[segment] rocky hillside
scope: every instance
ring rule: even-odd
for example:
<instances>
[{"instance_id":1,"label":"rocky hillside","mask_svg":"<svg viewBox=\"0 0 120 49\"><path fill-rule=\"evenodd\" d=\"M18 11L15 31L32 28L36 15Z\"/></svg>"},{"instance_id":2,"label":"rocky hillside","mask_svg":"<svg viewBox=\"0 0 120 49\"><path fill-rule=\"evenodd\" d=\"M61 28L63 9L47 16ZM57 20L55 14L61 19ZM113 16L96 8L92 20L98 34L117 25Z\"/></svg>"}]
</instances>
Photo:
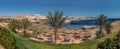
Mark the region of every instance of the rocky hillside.
<instances>
[{"instance_id":1,"label":"rocky hillside","mask_svg":"<svg viewBox=\"0 0 120 49\"><path fill-rule=\"evenodd\" d=\"M4 48L0 43L0 49L4 49Z\"/></svg>"},{"instance_id":2,"label":"rocky hillside","mask_svg":"<svg viewBox=\"0 0 120 49\"><path fill-rule=\"evenodd\" d=\"M116 21L111 24L113 27L114 32L115 31L119 31L120 29L120 21Z\"/></svg>"}]
</instances>

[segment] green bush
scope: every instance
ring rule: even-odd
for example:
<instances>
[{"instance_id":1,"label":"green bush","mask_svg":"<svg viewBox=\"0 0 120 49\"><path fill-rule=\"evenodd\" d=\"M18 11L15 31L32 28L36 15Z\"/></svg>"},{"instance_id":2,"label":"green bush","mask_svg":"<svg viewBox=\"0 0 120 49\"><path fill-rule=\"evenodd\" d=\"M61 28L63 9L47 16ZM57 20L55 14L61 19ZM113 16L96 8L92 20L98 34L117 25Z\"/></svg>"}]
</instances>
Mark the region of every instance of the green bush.
<instances>
[{"instance_id":1,"label":"green bush","mask_svg":"<svg viewBox=\"0 0 120 49\"><path fill-rule=\"evenodd\" d=\"M30 37L30 34L26 32L23 34L23 37L28 38Z\"/></svg>"},{"instance_id":2,"label":"green bush","mask_svg":"<svg viewBox=\"0 0 120 49\"><path fill-rule=\"evenodd\" d=\"M99 32L101 31L97 31L96 34L96 38L100 38L104 36L104 34L102 33Z\"/></svg>"},{"instance_id":3,"label":"green bush","mask_svg":"<svg viewBox=\"0 0 120 49\"><path fill-rule=\"evenodd\" d=\"M5 28L1 26L0 27L0 44L6 49L16 49L15 42L14 38L10 31Z\"/></svg>"},{"instance_id":4,"label":"green bush","mask_svg":"<svg viewBox=\"0 0 120 49\"><path fill-rule=\"evenodd\" d=\"M97 45L97 49L120 49L120 30L117 35L112 39L110 39L110 38L105 40L105 41L100 43Z\"/></svg>"}]
</instances>

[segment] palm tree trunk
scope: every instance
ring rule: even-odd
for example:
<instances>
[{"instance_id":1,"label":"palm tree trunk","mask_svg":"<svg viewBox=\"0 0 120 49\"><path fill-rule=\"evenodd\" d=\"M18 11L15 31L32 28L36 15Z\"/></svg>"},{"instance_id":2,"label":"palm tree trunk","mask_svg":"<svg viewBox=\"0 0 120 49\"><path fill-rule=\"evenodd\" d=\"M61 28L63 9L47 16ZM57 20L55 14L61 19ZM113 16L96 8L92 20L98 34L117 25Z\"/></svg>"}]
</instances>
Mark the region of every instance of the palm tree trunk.
<instances>
[{"instance_id":1,"label":"palm tree trunk","mask_svg":"<svg viewBox=\"0 0 120 49\"><path fill-rule=\"evenodd\" d=\"M99 33L102 33L102 26L100 26L100 30Z\"/></svg>"},{"instance_id":2,"label":"palm tree trunk","mask_svg":"<svg viewBox=\"0 0 120 49\"><path fill-rule=\"evenodd\" d=\"M59 30L55 29L55 39L54 37L55 41L55 47L57 43L57 31Z\"/></svg>"}]
</instances>

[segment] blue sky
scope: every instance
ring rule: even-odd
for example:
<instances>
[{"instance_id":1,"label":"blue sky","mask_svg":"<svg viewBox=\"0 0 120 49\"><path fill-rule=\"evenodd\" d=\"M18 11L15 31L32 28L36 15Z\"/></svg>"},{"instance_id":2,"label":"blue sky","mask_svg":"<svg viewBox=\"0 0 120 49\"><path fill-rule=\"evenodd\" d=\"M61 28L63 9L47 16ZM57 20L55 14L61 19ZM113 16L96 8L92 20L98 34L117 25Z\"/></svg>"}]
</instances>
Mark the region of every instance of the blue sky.
<instances>
[{"instance_id":1,"label":"blue sky","mask_svg":"<svg viewBox=\"0 0 120 49\"><path fill-rule=\"evenodd\" d=\"M90 16L95 17L99 15L100 14L104 14L108 16L109 17L120 17L120 0L0 0L0 16L4 16L4 15L8 16L6 15L13 16L27 14L37 14L48 15L49 10L50 11L54 12L56 10L63 11L64 15L67 16Z\"/></svg>"}]
</instances>

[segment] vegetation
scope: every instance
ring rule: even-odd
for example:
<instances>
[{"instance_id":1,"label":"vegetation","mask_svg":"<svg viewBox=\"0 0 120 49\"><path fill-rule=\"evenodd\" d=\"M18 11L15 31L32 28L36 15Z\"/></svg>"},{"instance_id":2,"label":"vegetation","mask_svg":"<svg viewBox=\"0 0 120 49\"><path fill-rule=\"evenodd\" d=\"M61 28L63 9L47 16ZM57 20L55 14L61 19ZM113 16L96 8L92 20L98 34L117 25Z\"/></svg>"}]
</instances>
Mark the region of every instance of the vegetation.
<instances>
[{"instance_id":1,"label":"vegetation","mask_svg":"<svg viewBox=\"0 0 120 49\"><path fill-rule=\"evenodd\" d=\"M77 44L73 44L65 45L60 44L56 45L57 42L56 39L57 41L57 35L58 29L62 27L63 26L64 26L65 17L63 17L63 13L61 11L60 14L57 10L55 13L56 14L52 14L50 11L49 14L47 17L48 19L47 21L49 25L53 28L54 28L55 36L55 40L54 38L55 44L56 46L55 46L51 43L46 43L42 42L44 43L34 41L27 38L23 38L14 33L10 32L11 31L7 29L0 26L0 39L1 37L0 41L0 45L1 44L7 49L16 49L16 45L17 47L17 49L97 49L95 48L102 49L119 49L120 47L120 31L116 36L116 33L111 33L111 27L110 23L106 23L107 21L106 22L107 17L103 15L100 15L97 20L98 23L100 27L100 31L96 33L98 34L95 34L99 37L101 37L101 38L94 40L96 39L86 41L82 43ZM23 28L24 32L24 37L26 37L26 30L30 25L30 21L29 23L28 19L22 19L22 21L15 20L11 20L9 24L8 25L10 29L14 32L16 32L16 29L20 30L18 29ZM106 30L108 34L103 37L100 36L103 36L102 31L103 27L106 27ZM40 33L38 28L37 28L33 31L36 32L34 35ZM109 39L107 39L105 38L109 38ZM110 38L114 38L112 39L110 39ZM112 34L109 34L110 33Z\"/></svg>"},{"instance_id":2,"label":"vegetation","mask_svg":"<svg viewBox=\"0 0 120 49\"><path fill-rule=\"evenodd\" d=\"M117 35L114 37L113 41L114 41L116 45L114 46L118 49L120 49L120 30Z\"/></svg>"},{"instance_id":3,"label":"vegetation","mask_svg":"<svg viewBox=\"0 0 120 49\"><path fill-rule=\"evenodd\" d=\"M0 18L0 22L8 22L13 19L9 18Z\"/></svg>"},{"instance_id":4,"label":"vegetation","mask_svg":"<svg viewBox=\"0 0 120 49\"><path fill-rule=\"evenodd\" d=\"M110 38L105 40L105 41L98 44L97 47L99 49L120 49L120 30L117 35L112 39L110 39Z\"/></svg>"},{"instance_id":5,"label":"vegetation","mask_svg":"<svg viewBox=\"0 0 120 49\"><path fill-rule=\"evenodd\" d=\"M96 38L100 38L104 36L104 34L102 33L99 32L101 31L96 31Z\"/></svg>"},{"instance_id":6,"label":"vegetation","mask_svg":"<svg viewBox=\"0 0 120 49\"><path fill-rule=\"evenodd\" d=\"M111 33L111 28L112 28L111 24L107 22L105 25L107 34Z\"/></svg>"},{"instance_id":7,"label":"vegetation","mask_svg":"<svg viewBox=\"0 0 120 49\"><path fill-rule=\"evenodd\" d=\"M14 34L13 35L15 36L17 47L20 49L96 49L97 48L97 44L100 42L104 42L103 41L107 39L105 38L112 38L118 33L113 33L109 34L96 40L92 40L86 41L82 43L76 44L71 44L65 45L59 44L56 46L55 46L52 44L48 43L44 43L33 41L29 39L20 37L18 35Z\"/></svg>"},{"instance_id":8,"label":"vegetation","mask_svg":"<svg viewBox=\"0 0 120 49\"><path fill-rule=\"evenodd\" d=\"M57 32L59 27L60 29L63 25L64 26L65 17L63 17L63 13L61 11L60 14L57 10L54 14L54 16L50 11L49 14L47 17L49 19L47 20L50 26L54 28L55 36L55 46L56 44L57 40L56 42L57 36Z\"/></svg>"},{"instance_id":9,"label":"vegetation","mask_svg":"<svg viewBox=\"0 0 120 49\"><path fill-rule=\"evenodd\" d=\"M22 28L21 23L19 20L13 19L9 22L8 26L10 30L11 29L13 32L17 33L16 28L17 30L21 29ZM18 31L18 32L19 32L20 31Z\"/></svg>"},{"instance_id":10,"label":"vegetation","mask_svg":"<svg viewBox=\"0 0 120 49\"><path fill-rule=\"evenodd\" d=\"M6 49L16 49L15 42L15 40L13 36L10 31L1 26L0 27L0 44Z\"/></svg>"},{"instance_id":11,"label":"vegetation","mask_svg":"<svg viewBox=\"0 0 120 49\"><path fill-rule=\"evenodd\" d=\"M102 35L103 33L102 32L103 28L105 25L107 20L107 16L103 15L105 14L100 14L98 18L97 17L97 22L100 28L99 32L98 32L101 36L100 37L104 35Z\"/></svg>"},{"instance_id":12,"label":"vegetation","mask_svg":"<svg viewBox=\"0 0 120 49\"><path fill-rule=\"evenodd\" d=\"M21 20L21 21L24 32L22 33L24 33L24 37L28 37L25 35L27 35L26 30L28 27L29 25L30 27L30 23L28 19L26 18L24 19Z\"/></svg>"},{"instance_id":13,"label":"vegetation","mask_svg":"<svg viewBox=\"0 0 120 49\"><path fill-rule=\"evenodd\" d=\"M39 28L36 26L37 27L33 27L32 31L33 29L33 34L30 36L37 37L38 34L41 38L41 35L40 34L44 33L44 29L43 28Z\"/></svg>"}]
</instances>

